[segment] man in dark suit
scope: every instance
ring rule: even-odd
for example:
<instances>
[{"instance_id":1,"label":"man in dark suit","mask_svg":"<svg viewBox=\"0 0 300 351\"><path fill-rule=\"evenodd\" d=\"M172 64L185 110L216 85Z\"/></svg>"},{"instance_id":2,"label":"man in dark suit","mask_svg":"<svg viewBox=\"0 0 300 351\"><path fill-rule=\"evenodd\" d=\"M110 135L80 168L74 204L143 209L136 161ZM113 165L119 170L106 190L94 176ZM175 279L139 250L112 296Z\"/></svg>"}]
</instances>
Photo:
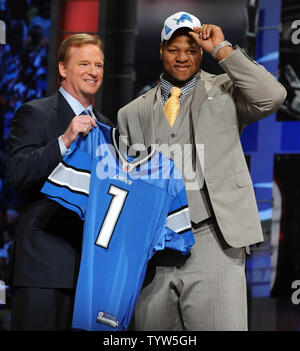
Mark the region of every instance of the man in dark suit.
<instances>
[{"instance_id":1,"label":"man in dark suit","mask_svg":"<svg viewBox=\"0 0 300 351\"><path fill-rule=\"evenodd\" d=\"M113 126L109 120L92 108L92 101L102 83L104 59L102 42L99 38L86 34L75 34L64 40L59 50L58 65L61 84L59 91L52 96L26 103L18 109L13 120L9 139L8 176L11 185L21 192L21 205L20 218L10 262L8 275L12 288L12 330L69 330L71 325L74 295L80 259L83 224L77 216L41 194L40 189L49 175L62 159L71 144L80 133L87 135L92 128L96 126L95 119L101 122Z\"/></svg>"}]
</instances>

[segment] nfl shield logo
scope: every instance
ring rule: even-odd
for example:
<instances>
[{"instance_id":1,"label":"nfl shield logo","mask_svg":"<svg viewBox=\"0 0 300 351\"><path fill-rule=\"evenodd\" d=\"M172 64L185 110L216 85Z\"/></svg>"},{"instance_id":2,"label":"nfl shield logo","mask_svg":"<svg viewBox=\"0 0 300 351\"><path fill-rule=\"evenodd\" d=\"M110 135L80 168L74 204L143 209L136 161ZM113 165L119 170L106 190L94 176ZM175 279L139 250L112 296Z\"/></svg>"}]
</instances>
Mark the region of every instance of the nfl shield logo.
<instances>
[{"instance_id":1,"label":"nfl shield logo","mask_svg":"<svg viewBox=\"0 0 300 351\"><path fill-rule=\"evenodd\" d=\"M134 165L129 164L127 163L128 164L123 164L123 171L128 173L129 172L133 169Z\"/></svg>"}]
</instances>

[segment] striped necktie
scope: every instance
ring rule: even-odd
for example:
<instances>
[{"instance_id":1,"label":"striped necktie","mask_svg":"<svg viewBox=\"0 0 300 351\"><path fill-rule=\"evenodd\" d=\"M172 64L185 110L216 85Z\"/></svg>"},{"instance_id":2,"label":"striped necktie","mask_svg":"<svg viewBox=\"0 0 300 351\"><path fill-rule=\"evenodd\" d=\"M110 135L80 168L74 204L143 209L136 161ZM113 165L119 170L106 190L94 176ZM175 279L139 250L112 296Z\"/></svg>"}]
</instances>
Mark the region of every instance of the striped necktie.
<instances>
[{"instance_id":1,"label":"striped necktie","mask_svg":"<svg viewBox=\"0 0 300 351\"><path fill-rule=\"evenodd\" d=\"M181 89L177 87L173 87L170 91L171 96L169 98L166 102L164 106L164 112L165 116L169 123L172 128L174 124L178 113L180 108L180 104L179 97L181 94Z\"/></svg>"}]
</instances>

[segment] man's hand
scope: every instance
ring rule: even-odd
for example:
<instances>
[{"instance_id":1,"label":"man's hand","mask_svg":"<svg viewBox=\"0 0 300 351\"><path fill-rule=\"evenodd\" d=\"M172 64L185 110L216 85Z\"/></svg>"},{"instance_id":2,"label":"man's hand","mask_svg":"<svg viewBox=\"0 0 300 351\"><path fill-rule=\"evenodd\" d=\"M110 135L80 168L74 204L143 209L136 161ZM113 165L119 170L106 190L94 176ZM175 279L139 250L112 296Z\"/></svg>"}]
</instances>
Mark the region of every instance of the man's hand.
<instances>
[{"instance_id":1,"label":"man's hand","mask_svg":"<svg viewBox=\"0 0 300 351\"><path fill-rule=\"evenodd\" d=\"M91 116L87 115L81 115L79 116L75 116L70 123L68 127L62 136L62 140L66 147L67 148L69 148L72 143L74 142L80 132L84 136L88 135L88 134L92 128L92 127L96 127L97 125L95 121Z\"/></svg>"},{"instance_id":2,"label":"man's hand","mask_svg":"<svg viewBox=\"0 0 300 351\"><path fill-rule=\"evenodd\" d=\"M218 26L210 24L204 24L200 27L194 27L194 31L189 32L189 34L201 48L205 51L210 54L217 45L221 42L225 40L225 38L221 28ZM220 49L216 57L218 61L225 58L231 54L233 50L230 46L225 46L224 48Z\"/></svg>"}]
</instances>

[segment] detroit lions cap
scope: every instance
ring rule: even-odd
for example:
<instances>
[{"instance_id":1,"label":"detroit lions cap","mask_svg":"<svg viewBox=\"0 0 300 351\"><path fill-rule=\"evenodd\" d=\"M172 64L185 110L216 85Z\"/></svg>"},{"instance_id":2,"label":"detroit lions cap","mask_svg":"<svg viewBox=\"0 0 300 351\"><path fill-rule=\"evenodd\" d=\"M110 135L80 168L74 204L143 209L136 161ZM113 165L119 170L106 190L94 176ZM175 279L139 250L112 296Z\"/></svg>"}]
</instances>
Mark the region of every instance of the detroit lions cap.
<instances>
[{"instance_id":1,"label":"detroit lions cap","mask_svg":"<svg viewBox=\"0 0 300 351\"><path fill-rule=\"evenodd\" d=\"M191 28L193 30L194 27L200 27L201 23L199 19L193 15L186 12L178 12L166 18L161 34L161 41L165 40L169 40L175 31L180 28L185 27Z\"/></svg>"}]
</instances>

